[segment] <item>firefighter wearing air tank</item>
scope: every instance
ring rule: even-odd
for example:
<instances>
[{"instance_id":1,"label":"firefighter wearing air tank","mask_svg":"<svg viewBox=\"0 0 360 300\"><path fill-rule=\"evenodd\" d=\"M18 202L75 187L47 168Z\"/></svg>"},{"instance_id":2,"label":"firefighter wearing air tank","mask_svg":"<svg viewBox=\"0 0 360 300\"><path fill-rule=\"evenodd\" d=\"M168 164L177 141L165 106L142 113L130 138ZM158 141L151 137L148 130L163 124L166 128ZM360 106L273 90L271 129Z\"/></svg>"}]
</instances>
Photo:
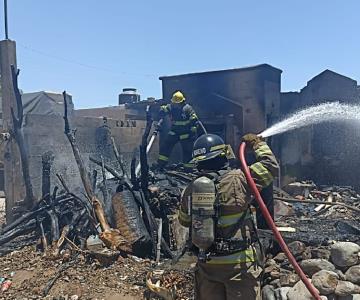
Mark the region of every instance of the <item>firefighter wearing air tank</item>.
<instances>
[{"instance_id":1,"label":"firefighter wearing air tank","mask_svg":"<svg viewBox=\"0 0 360 300\"><path fill-rule=\"evenodd\" d=\"M173 94L170 104L164 105L160 108L159 118L162 119L169 115L171 122L171 127L164 141L161 142L158 160L158 166L161 168L167 164L170 155L175 145L179 142L181 143L184 166L191 168L193 165L189 163L192 157L192 147L197 134L197 126L198 118L193 108L185 102L185 97L182 92L178 91Z\"/></svg>"},{"instance_id":2,"label":"firefighter wearing air tank","mask_svg":"<svg viewBox=\"0 0 360 300\"><path fill-rule=\"evenodd\" d=\"M180 224L190 228L191 243L198 249L198 261L195 272L195 299L205 300L234 299L261 299L260 292L261 257L256 236L256 227L254 218L251 214L250 204L252 200L250 190L243 172L239 169L230 169L228 160L230 149L218 135L206 134L196 140L193 150L193 160L202 175L196 179L183 191L179 216ZM278 164L270 148L261 138L254 134L248 134L243 137L249 151L254 151L257 161L249 167L259 190L271 184L278 170Z\"/></svg>"}]
</instances>

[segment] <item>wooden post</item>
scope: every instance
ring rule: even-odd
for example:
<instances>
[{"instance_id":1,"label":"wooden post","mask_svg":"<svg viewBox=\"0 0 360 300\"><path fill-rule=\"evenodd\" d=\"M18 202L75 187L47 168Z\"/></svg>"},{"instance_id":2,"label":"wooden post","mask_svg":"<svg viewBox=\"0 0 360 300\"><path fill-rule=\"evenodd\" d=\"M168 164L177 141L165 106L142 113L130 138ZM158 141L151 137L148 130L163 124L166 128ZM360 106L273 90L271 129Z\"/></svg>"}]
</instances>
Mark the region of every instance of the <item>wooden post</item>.
<instances>
[{"instance_id":1,"label":"wooden post","mask_svg":"<svg viewBox=\"0 0 360 300\"><path fill-rule=\"evenodd\" d=\"M4 172L5 186L6 208L6 217L7 223L13 221L17 214L21 213L21 211L23 204L21 201L25 198L25 191L21 168L21 161L18 147L16 143L15 139L11 138L9 142L6 142L4 153ZM16 66L16 45L14 41L8 40L0 41L0 80L2 99L2 124L4 132L13 132L13 126L11 112L11 106L16 111L17 105L12 83L11 66L12 65Z\"/></svg>"}]
</instances>

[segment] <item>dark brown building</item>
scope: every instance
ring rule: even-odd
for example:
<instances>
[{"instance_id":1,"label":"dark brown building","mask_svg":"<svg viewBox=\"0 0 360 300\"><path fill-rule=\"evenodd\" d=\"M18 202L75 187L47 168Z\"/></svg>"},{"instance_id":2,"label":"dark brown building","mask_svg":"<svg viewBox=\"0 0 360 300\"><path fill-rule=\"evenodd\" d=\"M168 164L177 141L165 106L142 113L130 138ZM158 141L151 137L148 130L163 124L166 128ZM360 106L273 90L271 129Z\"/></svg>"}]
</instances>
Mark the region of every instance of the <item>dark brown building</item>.
<instances>
[{"instance_id":1,"label":"dark brown building","mask_svg":"<svg viewBox=\"0 0 360 300\"><path fill-rule=\"evenodd\" d=\"M187 100L194 108L207 129L210 132L219 134L225 138L226 142L230 144L234 147L238 146L241 137L244 133L251 132L258 133L265 129L270 122L272 118L278 118L280 111L280 90L281 70L266 64L262 64L255 66L242 68L186 74L160 77L162 81L162 88L163 100L170 100L173 93L179 89L183 92Z\"/></svg>"}]
</instances>

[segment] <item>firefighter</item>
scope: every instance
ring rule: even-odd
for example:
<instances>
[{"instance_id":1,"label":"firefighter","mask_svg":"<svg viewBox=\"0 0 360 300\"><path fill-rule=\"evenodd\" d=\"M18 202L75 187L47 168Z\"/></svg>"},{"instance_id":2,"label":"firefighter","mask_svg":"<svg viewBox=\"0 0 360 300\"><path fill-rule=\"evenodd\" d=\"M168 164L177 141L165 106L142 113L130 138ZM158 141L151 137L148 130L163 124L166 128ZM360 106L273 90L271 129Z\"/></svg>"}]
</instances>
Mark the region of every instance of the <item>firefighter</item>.
<instances>
[{"instance_id":1,"label":"firefighter","mask_svg":"<svg viewBox=\"0 0 360 300\"><path fill-rule=\"evenodd\" d=\"M159 115L160 119L164 119L168 115L171 120L171 127L164 141L161 142L158 160L158 167L162 168L167 164L170 155L175 145L179 142L181 143L182 149L184 167L188 168L192 168L193 165L189 163L192 157L191 155L193 144L197 134L198 118L193 108L185 102L185 98L182 92L178 91L173 94L171 101L171 104L161 106Z\"/></svg>"},{"instance_id":2,"label":"firefighter","mask_svg":"<svg viewBox=\"0 0 360 300\"><path fill-rule=\"evenodd\" d=\"M262 260L254 219L251 213L250 204L252 200L251 193L244 174L240 169L230 169L227 156L229 150L220 136L210 134L199 136L193 147L193 159L201 175L187 186L183 192L179 214L179 220L182 225L190 228L189 238L193 248L197 249L198 260L195 271L195 299L201 300L236 299L261 299L260 292L260 279ZM251 173L259 190L270 185L278 169L278 164L270 148L261 138L254 134L248 134L243 137L248 149L254 152L257 160L250 167Z\"/></svg>"}]
</instances>

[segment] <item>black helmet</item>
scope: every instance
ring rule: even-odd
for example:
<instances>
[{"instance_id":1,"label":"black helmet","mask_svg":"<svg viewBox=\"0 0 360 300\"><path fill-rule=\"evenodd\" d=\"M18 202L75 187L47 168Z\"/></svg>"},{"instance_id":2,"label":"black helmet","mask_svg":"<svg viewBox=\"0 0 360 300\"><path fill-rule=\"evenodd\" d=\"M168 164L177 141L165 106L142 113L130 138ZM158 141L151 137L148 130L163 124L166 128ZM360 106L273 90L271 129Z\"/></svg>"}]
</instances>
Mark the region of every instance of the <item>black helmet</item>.
<instances>
[{"instance_id":1,"label":"black helmet","mask_svg":"<svg viewBox=\"0 0 360 300\"><path fill-rule=\"evenodd\" d=\"M225 157L226 153L226 148L225 144L223 140L220 136L213 134L204 134L197 139L194 144L193 149L192 158L193 158L191 162L199 162L204 161L215 158L220 155Z\"/></svg>"}]
</instances>

